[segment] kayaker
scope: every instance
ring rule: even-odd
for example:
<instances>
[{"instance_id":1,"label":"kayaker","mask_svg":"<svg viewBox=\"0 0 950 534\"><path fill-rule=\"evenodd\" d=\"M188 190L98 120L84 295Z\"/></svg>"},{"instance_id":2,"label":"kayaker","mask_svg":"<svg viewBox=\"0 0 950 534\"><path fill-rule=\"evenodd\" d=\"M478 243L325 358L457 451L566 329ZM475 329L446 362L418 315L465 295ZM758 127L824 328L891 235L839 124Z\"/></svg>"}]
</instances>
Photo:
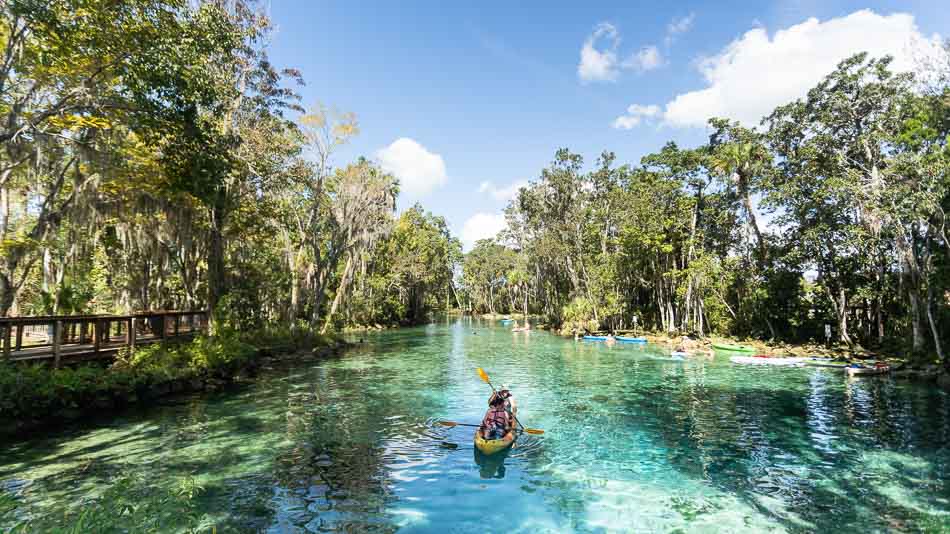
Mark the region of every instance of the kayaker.
<instances>
[{"instance_id":1,"label":"kayaker","mask_svg":"<svg viewBox=\"0 0 950 534\"><path fill-rule=\"evenodd\" d=\"M493 394L489 401L489 408L480 426L479 431L484 439L489 440L494 440L503 438L513 427L513 418L508 408L507 398L499 394Z\"/></svg>"},{"instance_id":2,"label":"kayaker","mask_svg":"<svg viewBox=\"0 0 950 534\"><path fill-rule=\"evenodd\" d=\"M683 336L679 344L675 346L674 351L675 352L686 352L686 341L689 339L685 336Z\"/></svg>"},{"instance_id":3,"label":"kayaker","mask_svg":"<svg viewBox=\"0 0 950 534\"><path fill-rule=\"evenodd\" d=\"M505 400L506 404L506 408L512 416L516 416L517 412L517 406L516 401L507 384L502 384L500 388L497 393L493 393L492 397L500 396Z\"/></svg>"}]
</instances>

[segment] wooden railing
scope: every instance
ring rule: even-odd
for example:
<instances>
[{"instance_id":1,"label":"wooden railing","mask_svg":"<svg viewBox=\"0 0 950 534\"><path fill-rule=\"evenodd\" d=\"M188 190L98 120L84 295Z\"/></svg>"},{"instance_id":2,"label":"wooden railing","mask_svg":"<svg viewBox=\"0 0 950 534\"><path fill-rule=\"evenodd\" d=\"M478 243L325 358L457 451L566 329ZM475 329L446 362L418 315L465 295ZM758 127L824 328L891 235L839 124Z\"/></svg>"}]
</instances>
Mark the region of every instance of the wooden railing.
<instances>
[{"instance_id":1,"label":"wooden railing","mask_svg":"<svg viewBox=\"0 0 950 534\"><path fill-rule=\"evenodd\" d=\"M58 367L63 359L77 360L110 357L123 347L134 347L138 344L146 344L173 337L190 336L207 329L207 311L164 311L139 313L128 315L89 315L0 317L0 342L2 346L2 359L9 361L34 361L53 360L53 364Z\"/></svg>"}]
</instances>

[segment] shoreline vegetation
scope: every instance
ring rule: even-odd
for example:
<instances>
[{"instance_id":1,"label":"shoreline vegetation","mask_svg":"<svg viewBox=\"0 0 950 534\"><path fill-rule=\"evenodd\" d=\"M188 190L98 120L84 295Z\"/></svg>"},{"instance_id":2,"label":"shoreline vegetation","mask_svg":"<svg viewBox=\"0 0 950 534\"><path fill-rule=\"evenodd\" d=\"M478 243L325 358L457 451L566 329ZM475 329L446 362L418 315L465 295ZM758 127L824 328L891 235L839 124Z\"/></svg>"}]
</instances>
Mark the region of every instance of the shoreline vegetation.
<instances>
[{"instance_id":1,"label":"shoreline vegetation","mask_svg":"<svg viewBox=\"0 0 950 534\"><path fill-rule=\"evenodd\" d=\"M337 335L323 335L302 327L293 329L273 327L242 335L231 332L210 336L200 335L191 340L169 341L131 349L125 349L111 362L91 362L54 369L44 364L0 364L0 436L9 437L46 428L55 423L79 419L104 411L119 411L125 408L175 394L219 389L233 383L252 379L262 367L276 360L302 358L309 354L322 357L343 351L347 345Z\"/></svg>"},{"instance_id":2,"label":"shoreline vegetation","mask_svg":"<svg viewBox=\"0 0 950 534\"><path fill-rule=\"evenodd\" d=\"M950 374L950 356L945 349L950 328L950 241L946 230L950 199L950 43L946 43L941 58L921 73L895 71L891 57L875 58L861 52L843 60L804 96L775 108L755 126L722 116L708 119L709 142L686 148L671 142L635 163L620 163L613 152L603 152L592 165L566 148L557 151L551 164L518 192L505 209L506 228L492 239L479 240L464 258L461 281L464 308L477 315L538 314L559 333L640 331L704 339L742 340L766 351L793 354L811 352L860 359L878 354L929 373Z\"/></svg>"}]
</instances>

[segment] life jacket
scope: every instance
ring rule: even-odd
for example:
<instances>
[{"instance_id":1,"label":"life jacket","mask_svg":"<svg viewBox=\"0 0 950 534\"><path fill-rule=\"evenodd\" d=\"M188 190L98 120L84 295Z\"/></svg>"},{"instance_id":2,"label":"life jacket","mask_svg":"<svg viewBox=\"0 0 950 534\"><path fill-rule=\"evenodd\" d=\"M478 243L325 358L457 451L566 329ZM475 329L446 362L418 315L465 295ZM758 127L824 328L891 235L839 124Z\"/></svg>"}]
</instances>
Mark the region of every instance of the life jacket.
<instances>
[{"instance_id":1,"label":"life jacket","mask_svg":"<svg viewBox=\"0 0 950 534\"><path fill-rule=\"evenodd\" d=\"M498 405L490 407L484 418L481 426L489 433L500 433L503 435L508 431L511 425L510 415L504 402Z\"/></svg>"}]
</instances>

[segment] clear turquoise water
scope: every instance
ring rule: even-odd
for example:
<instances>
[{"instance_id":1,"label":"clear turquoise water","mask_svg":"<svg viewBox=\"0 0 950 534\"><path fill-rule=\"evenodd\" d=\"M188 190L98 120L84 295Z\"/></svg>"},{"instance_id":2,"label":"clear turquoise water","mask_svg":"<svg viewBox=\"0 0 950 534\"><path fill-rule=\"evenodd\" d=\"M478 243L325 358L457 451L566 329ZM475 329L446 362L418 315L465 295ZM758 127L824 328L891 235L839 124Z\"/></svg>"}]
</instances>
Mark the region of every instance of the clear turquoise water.
<instances>
[{"instance_id":1,"label":"clear turquoise water","mask_svg":"<svg viewBox=\"0 0 950 534\"><path fill-rule=\"evenodd\" d=\"M737 366L721 355L714 360L672 361L657 347L575 342L541 332L514 335L496 324L465 319L366 336L366 342L340 357L285 365L266 371L257 382L212 394L167 399L157 406L85 422L38 437L0 445L0 490L15 495L23 513L39 514L79 503L102 492L121 471L144 470L154 485L170 485L185 475L196 475L205 489L198 501L199 511L222 532L390 531L421 532L606 532L797 532L950 531L950 398L935 387L878 377L850 380L834 369ZM490 391L475 373L482 366L497 384L508 383L518 398L522 423L546 430L544 437L525 437L503 460L479 464L473 454L471 429L436 426L439 419L478 423Z\"/></svg>"}]
</instances>

